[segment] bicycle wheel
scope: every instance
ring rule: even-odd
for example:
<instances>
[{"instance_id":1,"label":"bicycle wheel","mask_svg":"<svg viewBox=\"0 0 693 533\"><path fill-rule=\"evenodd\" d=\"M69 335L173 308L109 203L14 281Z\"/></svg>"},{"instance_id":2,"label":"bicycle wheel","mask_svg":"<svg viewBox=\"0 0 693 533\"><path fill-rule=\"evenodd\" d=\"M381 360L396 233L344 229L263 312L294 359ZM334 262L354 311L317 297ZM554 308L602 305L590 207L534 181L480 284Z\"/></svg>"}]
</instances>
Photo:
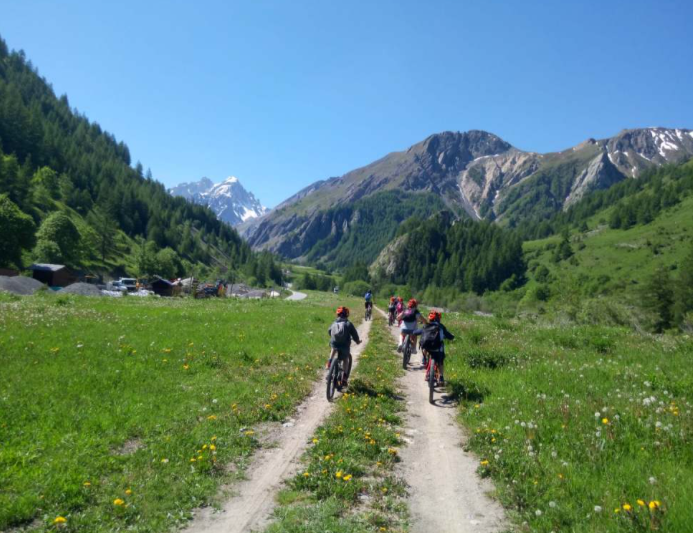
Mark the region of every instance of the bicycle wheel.
<instances>
[{"instance_id":1,"label":"bicycle wheel","mask_svg":"<svg viewBox=\"0 0 693 533\"><path fill-rule=\"evenodd\" d=\"M338 360L338 356L334 355L330 363L330 364L326 379L326 396L328 401L332 401L339 377L338 373L339 369Z\"/></svg>"},{"instance_id":2,"label":"bicycle wheel","mask_svg":"<svg viewBox=\"0 0 693 533\"><path fill-rule=\"evenodd\" d=\"M344 375L344 379L348 381L351 372L353 361L351 353L350 353L345 363Z\"/></svg>"},{"instance_id":3,"label":"bicycle wheel","mask_svg":"<svg viewBox=\"0 0 693 533\"><path fill-rule=\"evenodd\" d=\"M437 364L431 357L429 365L429 373L428 377L429 387L429 403L434 404L434 392L436 377L437 368Z\"/></svg>"},{"instance_id":4,"label":"bicycle wheel","mask_svg":"<svg viewBox=\"0 0 693 533\"><path fill-rule=\"evenodd\" d=\"M403 348L402 350L403 354L403 368L406 370L410 360L411 354L411 346L410 337L408 334L405 338Z\"/></svg>"}]
</instances>

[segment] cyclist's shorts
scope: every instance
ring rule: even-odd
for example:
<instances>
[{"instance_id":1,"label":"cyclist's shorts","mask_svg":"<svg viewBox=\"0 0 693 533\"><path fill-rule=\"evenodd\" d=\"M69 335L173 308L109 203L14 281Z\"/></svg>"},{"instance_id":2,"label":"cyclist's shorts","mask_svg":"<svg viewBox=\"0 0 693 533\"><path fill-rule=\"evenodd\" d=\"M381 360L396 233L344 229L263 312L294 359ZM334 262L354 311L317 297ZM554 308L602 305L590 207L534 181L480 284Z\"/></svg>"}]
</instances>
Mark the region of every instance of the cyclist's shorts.
<instances>
[{"instance_id":1,"label":"cyclist's shorts","mask_svg":"<svg viewBox=\"0 0 693 533\"><path fill-rule=\"evenodd\" d=\"M445 358L445 352L441 352L437 351L439 352L429 352L429 354L433 359L435 362L439 364L443 362Z\"/></svg>"},{"instance_id":2,"label":"cyclist's shorts","mask_svg":"<svg viewBox=\"0 0 693 533\"><path fill-rule=\"evenodd\" d=\"M350 348L334 348L338 353L338 359L343 360L349 357L350 353Z\"/></svg>"},{"instance_id":3,"label":"cyclist's shorts","mask_svg":"<svg viewBox=\"0 0 693 533\"><path fill-rule=\"evenodd\" d=\"M415 333L415 329L402 328L401 331L402 334L407 335L412 335Z\"/></svg>"}]
</instances>

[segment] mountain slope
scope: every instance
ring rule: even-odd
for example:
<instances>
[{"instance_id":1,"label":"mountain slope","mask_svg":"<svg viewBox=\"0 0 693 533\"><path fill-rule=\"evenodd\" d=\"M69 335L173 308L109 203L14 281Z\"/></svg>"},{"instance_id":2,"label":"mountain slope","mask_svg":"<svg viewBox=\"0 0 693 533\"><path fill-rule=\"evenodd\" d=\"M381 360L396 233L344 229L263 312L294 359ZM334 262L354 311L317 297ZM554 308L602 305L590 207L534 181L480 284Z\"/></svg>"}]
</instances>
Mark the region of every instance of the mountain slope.
<instances>
[{"instance_id":1,"label":"mountain slope","mask_svg":"<svg viewBox=\"0 0 693 533\"><path fill-rule=\"evenodd\" d=\"M431 194L437 196L446 208L459 216L491 220L513 226L526 219L543 218L572 205L591 191L608 188L619 181L641 175L647 168L684 160L693 155L693 131L659 128L623 131L613 138L598 141L590 139L573 148L558 153L540 154L520 150L492 134L476 130L463 133L446 132L433 135L402 152L394 152L368 165L339 177L317 182L304 189L263 217L241 226L240 230L254 248L273 250L293 258L311 255L310 249L330 231L331 218L324 215L326 211L342 206L348 206L364 198L386 191ZM297 247L290 244L297 236L301 234L301 245ZM330 250L323 250L326 258Z\"/></svg>"},{"instance_id":2,"label":"mountain slope","mask_svg":"<svg viewBox=\"0 0 693 533\"><path fill-rule=\"evenodd\" d=\"M199 274L203 266L213 264L206 243L211 243L232 260L233 268L238 268L253 260L250 248L231 227L219 221L210 209L167 194L162 184L155 181L139 162L132 168L128 147L98 125L72 109L66 96L57 97L46 80L40 77L22 52L11 52L0 38L0 194L5 194L23 211L32 216L38 227L52 212L61 210L76 221L81 235L81 259L75 266L105 273L135 273L138 249L134 243L140 239L148 241L151 253L168 248L167 255L182 271L194 266ZM28 244L24 248L25 260L41 259ZM0 257L0 264L11 262L4 257Z\"/></svg>"},{"instance_id":3,"label":"mountain slope","mask_svg":"<svg viewBox=\"0 0 693 533\"><path fill-rule=\"evenodd\" d=\"M231 176L222 182L215 184L207 178L202 178L199 182L185 183L171 188L167 191L174 196L180 196L198 204L207 206L214 211L219 219L234 226L251 219L259 217L265 214L267 210L252 193L248 192L241 184L238 178Z\"/></svg>"}]
</instances>

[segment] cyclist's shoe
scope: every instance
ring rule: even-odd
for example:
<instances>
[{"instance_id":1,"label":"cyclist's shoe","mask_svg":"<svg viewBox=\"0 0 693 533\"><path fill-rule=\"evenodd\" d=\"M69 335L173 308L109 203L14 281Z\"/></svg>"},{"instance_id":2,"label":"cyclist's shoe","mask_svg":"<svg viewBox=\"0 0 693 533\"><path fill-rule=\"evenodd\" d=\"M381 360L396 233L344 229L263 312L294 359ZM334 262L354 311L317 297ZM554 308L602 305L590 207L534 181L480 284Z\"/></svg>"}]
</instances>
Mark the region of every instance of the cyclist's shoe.
<instances>
[{"instance_id":1,"label":"cyclist's shoe","mask_svg":"<svg viewBox=\"0 0 693 533\"><path fill-rule=\"evenodd\" d=\"M399 344L397 348L397 352L400 353L402 352L402 344Z\"/></svg>"},{"instance_id":2,"label":"cyclist's shoe","mask_svg":"<svg viewBox=\"0 0 693 533\"><path fill-rule=\"evenodd\" d=\"M441 376L438 381L438 385L442 387L446 385L445 380L443 376Z\"/></svg>"}]
</instances>

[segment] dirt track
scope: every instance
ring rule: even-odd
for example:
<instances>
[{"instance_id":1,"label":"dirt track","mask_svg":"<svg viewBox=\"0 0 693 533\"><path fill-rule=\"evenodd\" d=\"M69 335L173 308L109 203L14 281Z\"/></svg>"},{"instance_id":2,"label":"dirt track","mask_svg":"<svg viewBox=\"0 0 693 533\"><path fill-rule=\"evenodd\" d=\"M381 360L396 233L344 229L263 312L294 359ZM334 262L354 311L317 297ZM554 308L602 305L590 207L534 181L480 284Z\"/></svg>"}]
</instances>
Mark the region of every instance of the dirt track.
<instances>
[{"instance_id":1,"label":"dirt track","mask_svg":"<svg viewBox=\"0 0 693 533\"><path fill-rule=\"evenodd\" d=\"M406 376L399 382L406 396L407 406L404 435L408 445L402 449L399 471L409 486L409 506L411 514L411 532L416 533L466 533L477 532L486 533L503 531L507 527L502 506L486 494L494 489L492 484L477 475L478 459L462 449L466 438L461 428L456 421L457 404L446 399L443 390L437 390L435 406L430 404L428 398L428 387L424 380L425 371L421 364L421 355L413 355ZM397 327L391 327L393 336L399 341L399 331Z\"/></svg>"},{"instance_id":2,"label":"dirt track","mask_svg":"<svg viewBox=\"0 0 693 533\"><path fill-rule=\"evenodd\" d=\"M288 427L280 427L273 447L263 449L256 454L247 470L248 478L232 487L234 495L223 504L221 512L215 512L211 507L198 510L192 523L185 531L189 533L247 533L253 531L260 531L268 525L275 505L275 498L284 481L296 473L300 465L298 461L308 445L309 440L331 410L332 404L327 401L325 395L325 380L319 379L316 383L310 396L298 407L294 424ZM362 343L359 345L352 345L353 366L358 363L358 358L368 342L371 321L362 323L358 330Z\"/></svg>"}]
</instances>

